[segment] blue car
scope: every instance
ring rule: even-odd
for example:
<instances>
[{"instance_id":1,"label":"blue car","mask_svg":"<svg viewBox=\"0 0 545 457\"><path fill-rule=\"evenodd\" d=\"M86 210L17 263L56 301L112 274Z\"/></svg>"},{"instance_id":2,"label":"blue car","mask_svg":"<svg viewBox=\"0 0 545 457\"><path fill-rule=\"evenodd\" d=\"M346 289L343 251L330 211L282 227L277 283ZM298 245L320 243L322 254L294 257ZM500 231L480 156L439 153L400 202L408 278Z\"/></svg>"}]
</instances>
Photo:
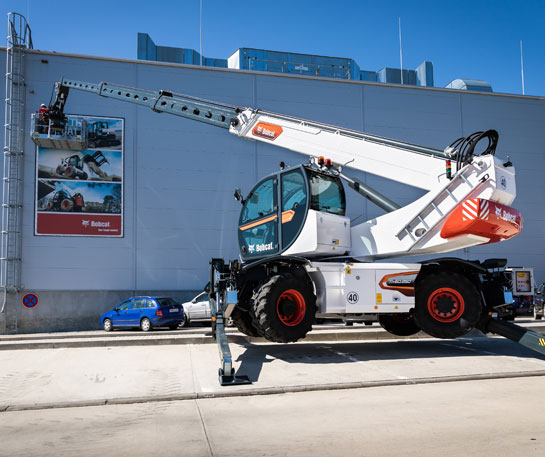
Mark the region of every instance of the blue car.
<instances>
[{"instance_id":1,"label":"blue car","mask_svg":"<svg viewBox=\"0 0 545 457\"><path fill-rule=\"evenodd\" d=\"M121 328L138 327L143 331L148 331L155 327L167 327L174 329L184 322L184 311L183 306L170 297L134 297L123 301L112 310L105 313L101 316L101 323L104 330L108 332L116 328Z\"/></svg>"}]
</instances>

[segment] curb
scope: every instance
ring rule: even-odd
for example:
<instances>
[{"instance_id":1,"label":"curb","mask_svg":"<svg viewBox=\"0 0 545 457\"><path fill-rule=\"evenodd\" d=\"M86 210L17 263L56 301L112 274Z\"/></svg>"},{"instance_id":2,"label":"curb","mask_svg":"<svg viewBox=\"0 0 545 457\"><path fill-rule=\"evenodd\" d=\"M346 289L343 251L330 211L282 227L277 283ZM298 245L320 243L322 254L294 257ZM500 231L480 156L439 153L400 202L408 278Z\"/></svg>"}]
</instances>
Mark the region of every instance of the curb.
<instances>
[{"instance_id":1,"label":"curb","mask_svg":"<svg viewBox=\"0 0 545 457\"><path fill-rule=\"evenodd\" d=\"M328 391L396 386L432 384L484 380L509 379L545 376L545 370L538 371L494 373L488 373L426 378L398 379L375 381L361 381L332 384L302 385L279 387L258 388L239 391L229 391L227 386L226 390L214 392L202 392L163 396L146 396L108 399L68 402L10 405L0 405L0 412L23 411L84 407L133 404L206 399L240 397L321 391Z\"/></svg>"},{"instance_id":2,"label":"curb","mask_svg":"<svg viewBox=\"0 0 545 457\"><path fill-rule=\"evenodd\" d=\"M134 346L165 345L208 344L217 344L212 336L202 335L189 335L166 337L159 335L155 337L128 337L122 338L118 337L102 339L97 338L83 339L74 338L70 340L66 338L58 340L36 340L12 342L0 342L0 350L45 349L74 348L109 347ZM396 336L382 330L368 331L324 331L311 332L299 342L348 341L380 340L389 339L415 339L432 338L423 332L407 337ZM258 337L250 337L240 333L227 334L228 343L240 344L257 343L270 343L266 339Z\"/></svg>"}]
</instances>

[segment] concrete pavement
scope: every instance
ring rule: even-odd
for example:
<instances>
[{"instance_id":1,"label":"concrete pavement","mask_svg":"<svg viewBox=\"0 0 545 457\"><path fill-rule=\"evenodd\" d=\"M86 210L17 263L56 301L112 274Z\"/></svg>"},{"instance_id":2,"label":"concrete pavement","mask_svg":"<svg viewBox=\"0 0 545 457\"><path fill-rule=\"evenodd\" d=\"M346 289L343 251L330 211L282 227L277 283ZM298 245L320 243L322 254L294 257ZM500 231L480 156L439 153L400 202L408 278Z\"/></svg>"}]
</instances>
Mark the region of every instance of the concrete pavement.
<instances>
[{"instance_id":1,"label":"concrete pavement","mask_svg":"<svg viewBox=\"0 0 545 457\"><path fill-rule=\"evenodd\" d=\"M340 389L389 385L433 383L475 379L487 379L545 375L545 358L503 338L472 337L455 340L416 339L351 342L303 342L294 344L248 343L231 345L237 371L250 377L253 385L220 387L217 378L219 360L216 345L200 344L67 348L34 350L22 349L0 351L0 411L122 403L151 402L213 397L270 394L288 392Z\"/></svg>"},{"instance_id":2,"label":"concrete pavement","mask_svg":"<svg viewBox=\"0 0 545 457\"><path fill-rule=\"evenodd\" d=\"M398 457L412 456L427 457L511 457L515 456L538 457L545 455L545 442L541 417L543 413L542 393L545 389L545 377L476 381L428 385L409 385L321 392L305 392L280 395L257 396L246 398L236 397L78 408L4 412L0 414L0 457L55 457L59 456L102 457L106 455L136 457L160 456L209 457L309 457L353 456Z\"/></svg>"}]
</instances>

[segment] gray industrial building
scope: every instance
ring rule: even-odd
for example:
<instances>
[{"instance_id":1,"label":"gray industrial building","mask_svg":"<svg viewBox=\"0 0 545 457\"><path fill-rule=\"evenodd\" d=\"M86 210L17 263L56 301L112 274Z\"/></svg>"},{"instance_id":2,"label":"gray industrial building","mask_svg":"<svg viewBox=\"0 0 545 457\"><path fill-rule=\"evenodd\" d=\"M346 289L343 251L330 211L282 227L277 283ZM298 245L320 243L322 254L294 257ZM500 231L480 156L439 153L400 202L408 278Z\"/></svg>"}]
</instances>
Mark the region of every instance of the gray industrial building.
<instances>
[{"instance_id":1,"label":"gray industrial building","mask_svg":"<svg viewBox=\"0 0 545 457\"><path fill-rule=\"evenodd\" d=\"M236 258L238 254L236 231L240 203L233 200L233 188L240 187L245 195L261 177L278 169L280 160L291 166L307 160L304 156L266 144L241 140L225 130L88 93L72 91L65 111L71 114L124 119L122 237L72 236L43 236L36 234L37 150L30 136L31 115L44 103L48 104L54 83L62 77L91 82L105 81L154 90L164 89L239 106L259 108L442 149L457 138L478 130L495 129L501 134L497 154L511 160L517 169L517 197L513 206L524 213L524 232L509 241L467 249L453 254L468 259L507 257L510 265L534 267L537 282L545 281L545 137L545 98L378 83L353 80L137 60L112 59L26 49L23 54L24 78L24 128L21 212L22 216L20 288L6 292L0 326L3 332L51 331L99 327L99 315L122 299L137 294L167 294L185 300L204 287L208 276L208 262L211 257ZM360 172L351 173L403 206L421 195L420 190ZM347 189L349 217L363 221L381 214L381 210ZM21 300L26 293L34 293L40 301L34 308L22 307ZM7 49L0 48L0 71L6 75Z\"/></svg>"}]
</instances>

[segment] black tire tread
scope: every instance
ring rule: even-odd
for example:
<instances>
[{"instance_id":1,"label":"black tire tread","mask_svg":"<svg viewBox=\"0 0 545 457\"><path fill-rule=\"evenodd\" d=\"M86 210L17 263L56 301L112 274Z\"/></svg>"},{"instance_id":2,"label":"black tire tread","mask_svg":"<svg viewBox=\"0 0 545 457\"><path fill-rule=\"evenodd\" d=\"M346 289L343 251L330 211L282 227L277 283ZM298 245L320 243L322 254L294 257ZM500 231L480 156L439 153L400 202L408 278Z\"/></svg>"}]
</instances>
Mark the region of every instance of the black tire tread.
<instances>
[{"instance_id":1,"label":"black tire tread","mask_svg":"<svg viewBox=\"0 0 545 457\"><path fill-rule=\"evenodd\" d=\"M410 336L419 333L420 329L413 316L403 313L402 314L396 315L385 314L379 315L379 323L383 329L392 334L398 336Z\"/></svg>"},{"instance_id":2,"label":"black tire tread","mask_svg":"<svg viewBox=\"0 0 545 457\"><path fill-rule=\"evenodd\" d=\"M421 284L417 284L417 288L415 312L415 320L418 326L426 333L433 337L447 339L454 339L463 336L476 326L480 319L482 310L482 305L479 291L474 283L467 277L457 272L447 271L441 271L430 277L422 279L425 283ZM467 302L464 312L460 319L451 323L442 323L433 319L429 314L427 307L427 289L430 289L430 293L437 288L449 286L457 290L465 296L464 300L468 302L467 297L473 297L475 303ZM425 303L420 300L424 297Z\"/></svg>"},{"instance_id":3,"label":"black tire tread","mask_svg":"<svg viewBox=\"0 0 545 457\"><path fill-rule=\"evenodd\" d=\"M253 315L254 324L261 336L272 342L286 343L295 342L304 337L312 328L316 313L316 298L311 285L298 279L290 273L282 273L271 277L264 281L254 292L252 299L254 312ZM306 305L307 310L306 315L302 322L295 327L288 327L274 324L273 319L269 314L268 306L267 305L273 301L273 297L276 293L275 289L283 283L292 281L296 281L297 287L307 295L308 299Z\"/></svg>"},{"instance_id":4,"label":"black tire tread","mask_svg":"<svg viewBox=\"0 0 545 457\"><path fill-rule=\"evenodd\" d=\"M238 330L242 333L248 336L253 337L257 337L261 336L256 328L253 323L252 317L249 312L243 311L236 306L231 315L233 323Z\"/></svg>"}]
</instances>

